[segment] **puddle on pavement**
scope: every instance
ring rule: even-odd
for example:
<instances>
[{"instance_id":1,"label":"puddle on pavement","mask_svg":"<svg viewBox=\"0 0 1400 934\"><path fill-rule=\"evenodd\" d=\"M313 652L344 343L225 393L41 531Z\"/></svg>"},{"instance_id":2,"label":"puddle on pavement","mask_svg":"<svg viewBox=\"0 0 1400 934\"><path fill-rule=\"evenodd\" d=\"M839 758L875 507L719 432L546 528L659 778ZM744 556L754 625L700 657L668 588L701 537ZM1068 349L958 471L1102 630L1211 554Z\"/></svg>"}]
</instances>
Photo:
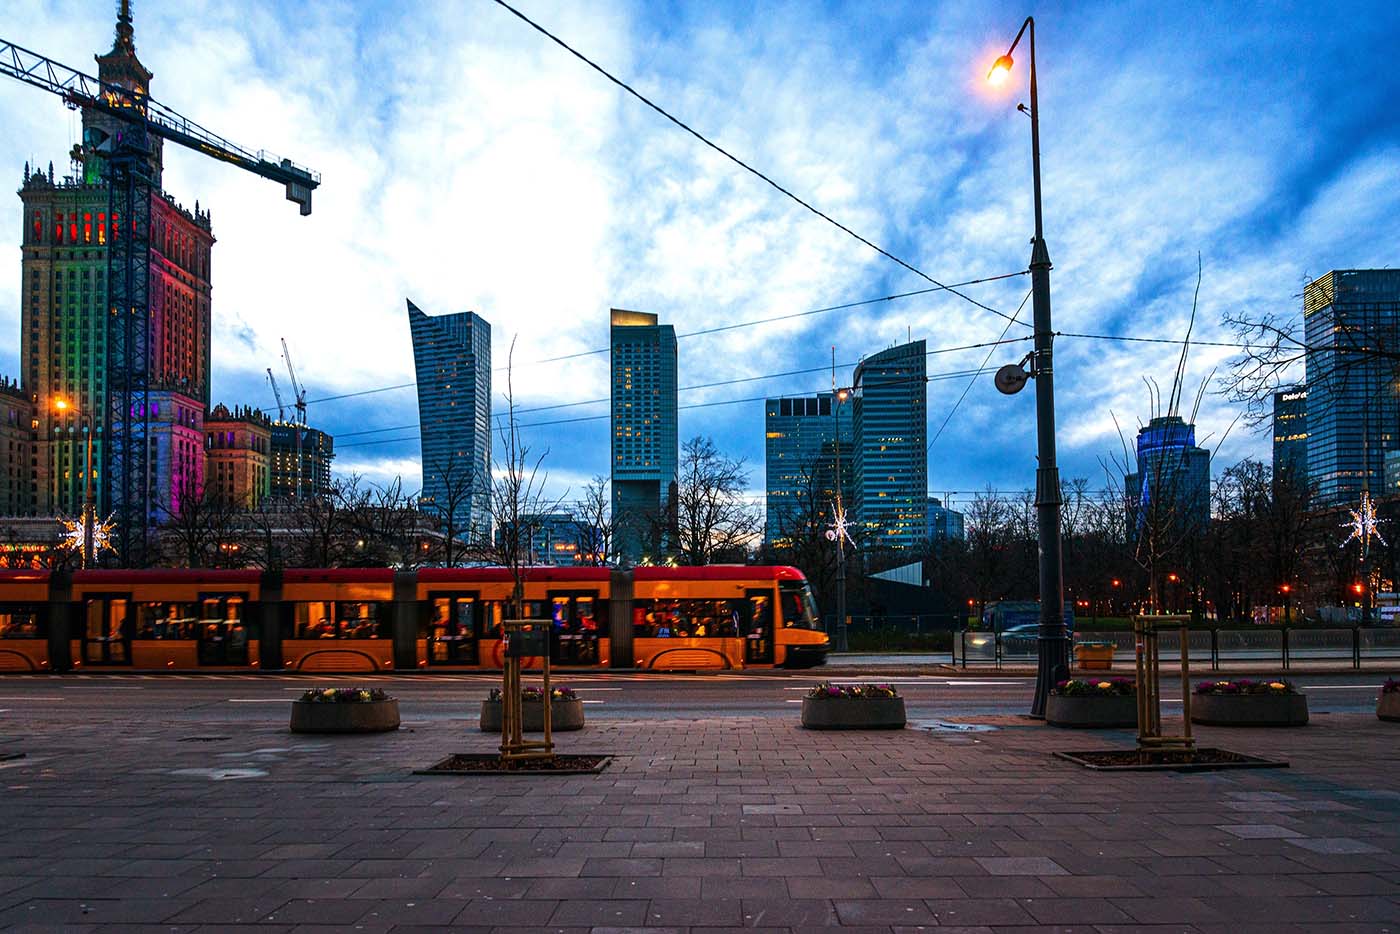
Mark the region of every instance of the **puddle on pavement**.
<instances>
[{"instance_id":1,"label":"puddle on pavement","mask_svg":"<svg viewBox=\"0 0 1400 934\"><path fill-rule=\"evenodd\" d=\"M995 725L959 723L933 719L935 720L912 720L908 722L913 728L935 733L950 733L954 734L991 732L998 730Z\"/></svg>"},{"instance_id":2,"label":"puddle on pavement","mask_svg":"<svg viewBox=\"0 0 1400 934\"><path fill-rule=\"evenodd\" d=\"M265 770L246 768L188 768L184 769L171 770L170 774L183 777L195 777L206 778L213 781L236 780L266 777L269 773Z\"/></svg>"}]
</instances>

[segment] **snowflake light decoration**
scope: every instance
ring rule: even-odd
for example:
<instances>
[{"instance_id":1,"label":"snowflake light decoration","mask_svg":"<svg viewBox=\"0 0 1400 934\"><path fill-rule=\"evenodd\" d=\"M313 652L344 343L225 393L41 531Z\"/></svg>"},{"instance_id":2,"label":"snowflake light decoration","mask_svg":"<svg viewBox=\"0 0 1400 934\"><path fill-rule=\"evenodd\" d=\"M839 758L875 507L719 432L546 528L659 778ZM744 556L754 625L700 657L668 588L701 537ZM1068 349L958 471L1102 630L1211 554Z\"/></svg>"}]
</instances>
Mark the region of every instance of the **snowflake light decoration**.
<instances>
[{"instance_id":1,"label":"snowflake light decoration","mask_svg":"<svg viewBox=\"0 0 1400 934\"><path fill-rule=\"evenodd\" d=\"M1348 522L1342 524L1342 528L1349 530L1349 534L1342 544L1343 548L1354 539L1361 544L1363 558L1368 554L1371 540L1374 536L1383 545L1387 544L1379 531L1380 521L1376 514L1374 505L1367 492L1363 492L1358 508L1349 511L1351 517Z\"/></svg>"},{"instance_id":2,"label":"snowflake light decoration","mask_svg":"<svg viewBox=\"0 0 1400 934\"><path fill-rule=\"evenodd\" d=\"M76 519L61 518L60 522L64 528L61 537L61 546L72 551L81 552L85 542L85 519L81 517ZM105 521L93 515L92 544L94 557L103 551L112 549L111 534L115 528L115 523L110 515Z\"/></svg>"},{"instance_id":3,"label":"snowflake light decoration","mask_svg":"<svg viewBox=\"0 0 1400 934\"><path fill-rule=\"evenodd\" d=\"M849 531L850 524L844 507L839 503L834 506L833 520L826 534L828 540L834 542L851 542L851 537Z\"/></svg>"}]
</instances>

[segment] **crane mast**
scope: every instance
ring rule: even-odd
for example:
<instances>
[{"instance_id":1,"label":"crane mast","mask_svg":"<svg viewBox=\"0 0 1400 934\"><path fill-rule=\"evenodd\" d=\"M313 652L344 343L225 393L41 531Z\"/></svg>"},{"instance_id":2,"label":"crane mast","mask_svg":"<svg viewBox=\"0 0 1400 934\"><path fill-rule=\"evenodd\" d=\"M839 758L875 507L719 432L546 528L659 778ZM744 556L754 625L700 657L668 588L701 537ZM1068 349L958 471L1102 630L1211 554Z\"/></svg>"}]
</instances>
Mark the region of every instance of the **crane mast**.
<instances>
[{"instance_id":1,"label":"crane mast","mask_svg":"<svg viewBox=\"0 0 1400 934\"><path fill-rule=\"evenodd\" d=\"M279 423L285 420L285 405L271 368L266 369L267 377L272 389L277 406Z\"/></svg>"},{"instance_id":2,"label":"crane mast","mask_svg":"<svg viewBox=\"0 0 1400 934\"><path fill-rule=\"evenodd\" d=\"M152 381L150 301L151 201L159 182L150 173L151 138L161 138L284 185L286 198L298 205L302 216L311 214L312 193L320 184L320 175L284 158L238 146L150 97L143 87L128 87L95 77L0 38L0 73L60 97L69 108L110 118L109 131L94 128L90 138L85 131L84 149L100 160L108 198L108 216L121 219L120 236L107 246L107 373L106 398L107 443L103 447L102 485L106 499L116 514L118 558L127 565L139 565L146 560L148 532L153 520L151 399ZM134 61L129 3L120 4L117 34L124 36Z\"/></svg>"},{"instance_id":3,"label":"crane mast","mask_svg":"<svg viewBox=\"0 0 1400 934\"><path fill-rule=\"evenodd\" d=\"M303 462L303 437L306 426L306 412L305 389L297 379L286 340L282 338L283 355L292 385L296 418L296 434L295 453L296 459L295 482L296 497L301 498L304 492L302 486Z\"/></svg>"}]
</instances>

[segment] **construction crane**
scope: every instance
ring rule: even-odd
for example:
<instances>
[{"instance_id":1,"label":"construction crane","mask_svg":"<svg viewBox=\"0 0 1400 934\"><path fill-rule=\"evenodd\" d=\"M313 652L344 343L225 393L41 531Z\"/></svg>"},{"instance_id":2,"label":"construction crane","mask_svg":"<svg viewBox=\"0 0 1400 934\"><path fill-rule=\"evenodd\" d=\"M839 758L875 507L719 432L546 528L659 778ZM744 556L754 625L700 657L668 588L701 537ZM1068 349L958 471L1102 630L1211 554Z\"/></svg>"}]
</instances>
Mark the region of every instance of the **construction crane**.
<instances>
[{"instance_id":1,"label":"construction crane","mask_svg":"<svg viewBox=\"0 0 1400 934\"><path fill-rule=\"evenodd\" d=\"M281 422L285 421L285 405L271 368L266 368L267 377L272 389L277 406L278 412L278 421Z\"/></svg>"},{"instance_id":2,"label":"construction crane","mask_svg":"<svg viewBox=\"0 0 1400 934\"><path fill-rule=\"evenodd\" d=\"M302 484L303 462L303 436L306 425L306 412L305 389L297 379L286 340L282 338L283 355L291 382L294 398L296 433L295 455L296 459L295 476L296 497L301 498L303 494Z\"/></svg>"},{"instance_id":3,"label":"construction crane","mask_svg":"<svg viewBox=\"0 0 1400 934\"><path fill-rule=\"evenodd\" d=\"M84 134L83 149L99 159L108 196L108 215L121 218L121 237L107 247L107 443L104 447L103 489L117 517L117 552L122 563L139 566L145 559L154 503L150 482L152 429L150 423L152 380L149 278L151 243L151 201L158 182L151 177L151 138L164 139L284 185L287 199L297 204L303 216L310 214L312 193L320 185L320 175L283 158L242 148L153 99L139 86L129 87L99 79L0 38L0 73L61 97L68 107L109 119L106 130L95 126ZM134 57L129 0L121 0L117 23L118 41Z\"/></svg>"}]
</instances>

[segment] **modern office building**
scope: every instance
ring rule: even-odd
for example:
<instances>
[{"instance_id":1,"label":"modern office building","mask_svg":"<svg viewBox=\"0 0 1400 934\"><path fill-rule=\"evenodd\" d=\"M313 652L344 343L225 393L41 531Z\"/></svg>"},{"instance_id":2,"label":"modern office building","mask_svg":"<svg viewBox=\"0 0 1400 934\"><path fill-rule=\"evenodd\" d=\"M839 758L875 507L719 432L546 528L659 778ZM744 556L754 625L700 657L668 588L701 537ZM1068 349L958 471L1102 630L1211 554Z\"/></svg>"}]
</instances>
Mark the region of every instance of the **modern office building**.
<instances>
[{"instance_id":1,"label":"modern office building","mask_svg":"<svg viewBox=\"0 0 1400 934\"><path fill-rule=\"evenodd\" d=\"M37 466L34 453L36 432L34 404L30 396L17 382L6 377L0 380L0 516L14 517L33 515L37 491Z\"/></svg>"},{"instance_id":2,"label":"modern office building","mask_svg":"<svg viewBox=\"0 0 1400 934\"><path fill-rule=\"evenodd\" d=\"M205 490L214 493L225 501L250 509L258 508L271 494L271 420L257 409L245 407L228 408L220 403L206 414L204 421L205 441Z\"/></svg>"},{"instance_id":3,"label":"modern office building","mask_svg":"<svg viewBox=\"0 0 1400 934\"><path fill-rule=\"evenodd\" d=\"M664 546L665 531L671 524L666 518L677 477L679 455L677 397L677 345L673 326L658 324L658 315L612 308L610 314L611 440L612 504L617 558L625 566L647 558L654 549Z\"/></svg>"},{"instance_id":4,"label":"modern office building","mask_svg":"<svg viewBox=\"0 0 1400 934\"><path fill-rule=\"evenodd\" d=\"M171 404L170 394L177 394L203 414L209 397L211 295L210 254L214 241L208 212L186 210L161 189L162 141L153 135L145 171L151 182L149 209L149 332L144 375L132 381L148 386L130 406L118 405L110 394L112 367L124 364L110 346L107 280L109 252L132 227L111 211L100 146L120 128L113 117L84 110L81 114L84 143L73 150L69 175L56 176L51 162L46 172L26 168L19 194L23 206L20 349L22 384L33 399L38 424L33 475L38 512L79 514L85 494L86 434L90 417L94 440L94 476L99 514L113 508L113 438L121 429L120 419L139 420L149 481L134 483L135 509L145 511L149 522L158 522L189 477L174 472L187 464L181 449L158 449L187 429L177 421L186 411L185 404ZM112 50L96 58L100 79L111 84L149 93L151 74L137 58L128 4L122 4ZM61 398L69 408L61 416L55 405Z\"/></svg>"},{"instance_id":5,"label":"modern office building","mask_svg":"<svg viewBox=\"0 0 1400 934\"><path fill-rule=\"evenodd\" d=\"M1126 476L1124 481L1130 528L1134 534L1152 534L1159 539L1182 540L1187 536L1204 531L1209 523L1210 495L1210 453L1195 444L1195 425L1184 422L1179 416L1164 416L1153 419L1139 431L1136 444L1136 472Z\"/></svg>"},{"instance_id":6,"label":"modern office building","mask_svg":"<svg viewBox=\"0 0 1400 934\"><path fill-rule=\"evenodd\" d=\"M1307 409L1307 473L1319 507L1355 504L1364 488L1377 491L1383 484L1386 452L1400 446L1400 394L1396 391L1397 371L1394 356L1400 349L1400 269L1334 270L1304 286L1304 337L1309 350L1306 359Z\"/></svg>"},{"instance_id":7,"label":"modern office building","mask_svg":"<svg viewBox=\"0 0 1400 934\"><path fill-rule=\"evenodd\" d=\"M922 549L927 537L927 414L925 341L896 346L867 357L857 367L854 374L855 496L853 519L865 537L865 545L872 548Z\"/></svg>"},{"instance_id":8,"label":"modern office building","mask_svg":"<svg viewBox=\"0 0 1400 934\"><path fill-rule=\"evenodd\" d=\"M332 486L331 465L334 458L333 436L314 428L281 421L271 423L271 474L270 481L271 495L282 499L311 498L322 498L330 494Z\"/></svg>"},{"instance_id":9,"label":"modern office building","mask_svg":"<svg viewBox=\"0 0 1400 934\"><path fill-rule=\"evenodd\" d=\"M583 561L582 550L587 547L589 537L575 516L565 511L523 517L522 523L528 531L529 542L521 542L524 552L522 558L525 563L536 566L575 566ZM509 524L497 527L498 546L503 546L503 536Z\"/></svg>"},{"instance_id":10,"label":"modern office building","mask_svg":"<svg viewBox=\"0 0 1400 934\"><path fill-rule=\"evenodd\" d=\"M946 507L940 499L935 497L927 497L928 542L934 543L965 540L965 530L964 515L960 512Z\"/></svg>"},{"instance_id":11,"label":"modern office building","mask_svg":"<svg viewBox=\"0 0 1400 934\"><path fill-rule=\"evenodd\" d=\"M823 525L831 521L831 507L836 497L837 466L839 462L843 502L848 501L854 487L853 400L839 398L836 393L829 392L808 396L765 399L765 459L766 501L765 544L775 544L789 534L796 523L815 521Z\"/></svg>"},{"instance_id":12,"label":"modern office building","mask_svg":"<svg viewBox=\"0 0 1400 934\"><path fill-rule=\"evenodd\" d=\"M1289 475L1295 482L1306 483L1308 468L1307 388L1303 385L1296 385L1277 391L1273 397L1273 468L1276 480L1281 471L1286 469Z\"/></svg>"},{"instance_id":13,"label":"modern office building","mask_svg":"<svg viewBox=\"0 0 1400 934\"><path fill-rule=\"evenodd\" d=\"M444 533L463 540L481 540L490 533L491 433L491 329L489 323L473 312L429 316L410 301L406 302L414 352L419 411L423 484L419 506L438 520Z\"/></svg>"}]
</instances>

